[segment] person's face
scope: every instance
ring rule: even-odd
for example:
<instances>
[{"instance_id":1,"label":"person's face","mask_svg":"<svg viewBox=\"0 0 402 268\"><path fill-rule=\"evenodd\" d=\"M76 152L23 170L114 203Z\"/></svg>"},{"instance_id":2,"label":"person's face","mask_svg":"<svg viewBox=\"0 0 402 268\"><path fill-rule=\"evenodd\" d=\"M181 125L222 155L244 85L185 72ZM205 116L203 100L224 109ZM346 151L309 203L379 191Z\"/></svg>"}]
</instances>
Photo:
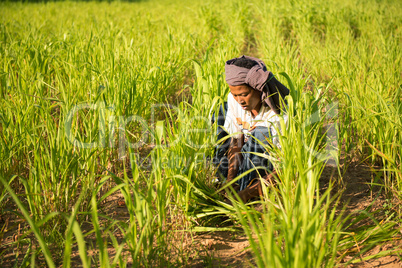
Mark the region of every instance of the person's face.
<instances>
[{"instance_id":1,"label":"person's face","mask_svg":"<svg viewBox=\"0 0 402 268\"><path fill-rule=\"evenodd\" d=\"M229 84L230 91L232 94L234 98L241 106L244 110L250 111L250 112L254 110L258 113L261 106L261 92L254 89L247 85L231 86Z\"/></svg>"}]
</instances>

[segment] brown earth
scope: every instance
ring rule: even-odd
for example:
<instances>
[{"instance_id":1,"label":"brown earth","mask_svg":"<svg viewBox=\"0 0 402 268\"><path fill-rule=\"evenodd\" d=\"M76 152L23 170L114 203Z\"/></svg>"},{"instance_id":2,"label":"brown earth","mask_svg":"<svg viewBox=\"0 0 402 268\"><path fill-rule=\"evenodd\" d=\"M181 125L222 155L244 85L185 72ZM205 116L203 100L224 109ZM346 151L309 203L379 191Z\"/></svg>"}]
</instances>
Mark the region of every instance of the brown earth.
<instances>
[{"instance_id":1,"label":"brown earth","mask_svg":"<svg viewBox=\"0 0 402 268\"><path fill-rule=\"evenodd\" d=\"M187 232L176 235L172 244L180 244L173 256L178 253L183 259L172 263L177 263L177 267L181 266L192 267L253 267L251 251L248 249L249 243L246 236L229 232L218 232L198 234L191 234ZM345 207L345 214L357 212L366 209L371 205L370 211L386 206L386 200L378 185L373 187L371 183L375 181L375 176L370 167L363 163L352 162L343 175L343 185L335 185L336 192L342 189L343 193L339 207ZM2 215L0 223L3 228L0 239L0 255L3 251L1 267L12 267L16 261L21 262L27 247L22 244L18 247L10 248L5 245L15 241L24 233L24 222L14 215ZM121 194L116 194L106 199L102 211L114 219L128 220L128 214ZM357 267L361 268L376 267L392 268L397 267L402 267L402 262L399 256L392 255L348 265L347 267ZM333 177L337 176L338 172L335 167L328 165L323 172L321 180L321 187L324 191ZM402 246L402 242L400 240L379 245L362 256L369 256L383 251ZM78 251L72 251L72 265L79 263ZM352 258L352 255L345 257L342 261L346 262ZM89 242L95 242L95 238L88 237ZM115 252L111 248L108 253L113 256ZM89 255L97 252L90 250Z\"/></svg>"},{"instance_id":2,"label":"brown earth","mask_svg":"<svg viewBox=\"0 0 402 268\"><path fill-rule=\"evenodd\" d=\"M249 260L252 260L252 254L248 248L249 244L246 236L235 236L231 233L227 232L214 232L216 233L198 235L195 240L194 245L201 249L198 260L195 259L191 267L204 267L205 263L212 267L253 267ZM372 204L370 211L372 211L383 207L386 201L378 186L371 186L375 178L374 174L368 165L354 161L347 169L343 176L343 185L339 185L335 186L334 191L343 191L339 207L345 207L345 215L367 209ZM343 266L340 267L353 267L366 268L370 267L397 268L402 267L401 256L392 255ZM327 165L323 172L320 182L322 191L328 188L329 183L333 177L337 176L338 170L333 166ZM398 247L401 249L402 241L398 241L377 246L362 256L364 257L376 254L382 251L389 250ZM343 262L349 261L353 256L344 257Z\"/></svg>"}]
</instances>

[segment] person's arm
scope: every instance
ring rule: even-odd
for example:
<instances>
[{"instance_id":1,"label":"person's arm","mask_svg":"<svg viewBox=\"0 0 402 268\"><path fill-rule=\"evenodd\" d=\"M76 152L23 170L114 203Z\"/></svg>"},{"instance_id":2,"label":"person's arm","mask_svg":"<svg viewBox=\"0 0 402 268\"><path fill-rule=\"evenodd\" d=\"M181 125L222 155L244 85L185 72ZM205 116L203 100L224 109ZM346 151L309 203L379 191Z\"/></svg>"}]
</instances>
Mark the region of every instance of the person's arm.
<instances>
[{"instance_id":1,"label":"person's arm","mask_svg":"<svg viewBox=\"0 0 402 268\"><path fill-rule=\"evenodd\" d=\"M241 133L241 129L237 122L237 118L241 116L238 114L238 110L237 108L238 104L233 97L231 93L229 93L228 98L228 110L226 115L224 127L227 131L229 135L232 135L231 141L228 149L227 156L229 163L227 181L228 183L236 177L242 160L242 156L240 152L243 145L244 137Z\"/></svg>"},{"instance_id":2,"label":"person's arm","mask_svg":"<svg viewBox=\"0 0 402 268\"><path fill-rule=\"evenodd\" d=\"M231 181L237 176L238 170L242 160L242 156L240 152L244 142L244 138L242 134L240 137L236 138L232 138L228 152L228 157L229 165L227 178L227 182Z\"/></svg>"}]
</instances>

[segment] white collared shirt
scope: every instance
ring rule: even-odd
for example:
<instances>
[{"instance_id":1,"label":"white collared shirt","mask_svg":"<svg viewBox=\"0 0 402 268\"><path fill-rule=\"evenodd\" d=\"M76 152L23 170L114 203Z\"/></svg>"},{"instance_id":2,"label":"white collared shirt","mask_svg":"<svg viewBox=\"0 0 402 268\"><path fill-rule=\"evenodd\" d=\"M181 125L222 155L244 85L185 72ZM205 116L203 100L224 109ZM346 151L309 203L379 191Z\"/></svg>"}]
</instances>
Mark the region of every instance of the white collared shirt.
<instances>
[{"instance_id":1,"label":"white collared shirt","mask_svg":"<svg viewBox=\"0 0 402 268\"><path fill-rule=\"evenodd\" d=\"M287 114L279 115L272 111L269 106L261 105L258 115L253 118L252 113L243 109L240 104L236 101L231 93L229 93L228 98L228 109L224 125L224 129L230 134L234 134L236 133L235 137L239 139L243 132L246 142L251 132L255 127L262 126L267 127L271 135L273 144L280 148L277 130L280 130L280 119L282 116L286 124L287 120Z\"/></svg>"}]
</instances>

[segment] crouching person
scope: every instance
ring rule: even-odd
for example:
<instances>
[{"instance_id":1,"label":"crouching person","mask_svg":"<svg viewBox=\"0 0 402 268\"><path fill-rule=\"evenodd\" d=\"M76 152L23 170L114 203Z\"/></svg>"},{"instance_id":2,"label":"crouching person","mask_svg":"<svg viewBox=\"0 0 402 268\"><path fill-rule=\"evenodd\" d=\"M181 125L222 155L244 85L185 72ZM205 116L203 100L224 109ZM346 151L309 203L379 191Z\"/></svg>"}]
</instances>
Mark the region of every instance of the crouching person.
<instances>
[{"instance_id":1,"label":"crouching person","mask_svg":"<svg viewBox=\"0 0 402 268\"><path fill-rule=\"evenodd\" d=\"M219 167L220 175L226 178L226 183L230 183L235 177L242 175L235 187L241 200L245 202L262 194L260 177L269 180L273 173L273 166L267 158L262 156L262 154L268 155L270 146L278 146L277 131L279 125L281 110L284 105L284 97L289 94L289 90L276 79L272 73L268 71L264 63L259 59L245 56L228 60L225 65L226 81L231 89L226 103L220 110L220 116L224 115L224 126L220 129L219 138L223 138L222 131L232 136L228 141L217 148L214 162L219 165L226 164L226 166ZM287 116L283 115L285 121Z\"/></svg>"}]
</instances>

